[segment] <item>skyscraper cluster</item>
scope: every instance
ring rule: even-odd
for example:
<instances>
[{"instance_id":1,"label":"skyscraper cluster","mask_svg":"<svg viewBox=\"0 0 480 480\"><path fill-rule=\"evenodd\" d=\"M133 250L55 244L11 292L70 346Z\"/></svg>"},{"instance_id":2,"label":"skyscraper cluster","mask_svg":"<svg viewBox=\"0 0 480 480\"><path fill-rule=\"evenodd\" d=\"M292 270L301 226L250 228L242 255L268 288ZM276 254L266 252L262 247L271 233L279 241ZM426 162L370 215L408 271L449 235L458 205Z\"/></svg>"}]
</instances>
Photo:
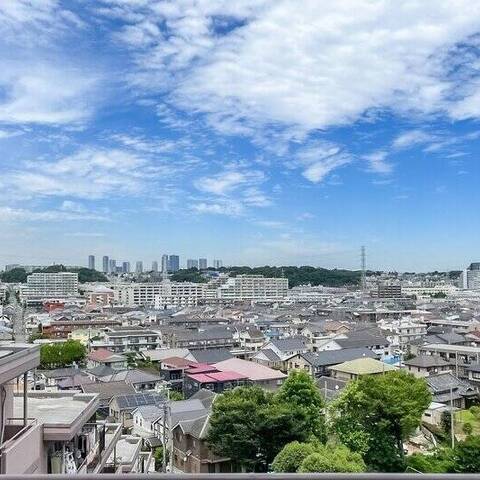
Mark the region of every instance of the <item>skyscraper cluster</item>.
<instances>
[{"instance_id":1,"label":"skyscraper cluster","mask_svg":"<svg viewBox=\"0 0 480 480\"><path fill-rule=\"evenodd\" d=\"M130 273L131 270L129 261L124 261L118 265L116 260L111 258L106 254L102 259L102 272L107 274L116 273ZM161 260L160 271L163 273L174 273L180 270L180 257L177 255L169 255L163 254ZM143 261L139 260L135 262L135 273L140 274L145 272ZM90 254L88 257L88 268L92 269L96 269L95 256ZM159 261L153 260L151 266L151 271L155 273L159 272ZM206 269L206 259L201 259L199 260L204 261Z\"/></svg>"}]
</instances>

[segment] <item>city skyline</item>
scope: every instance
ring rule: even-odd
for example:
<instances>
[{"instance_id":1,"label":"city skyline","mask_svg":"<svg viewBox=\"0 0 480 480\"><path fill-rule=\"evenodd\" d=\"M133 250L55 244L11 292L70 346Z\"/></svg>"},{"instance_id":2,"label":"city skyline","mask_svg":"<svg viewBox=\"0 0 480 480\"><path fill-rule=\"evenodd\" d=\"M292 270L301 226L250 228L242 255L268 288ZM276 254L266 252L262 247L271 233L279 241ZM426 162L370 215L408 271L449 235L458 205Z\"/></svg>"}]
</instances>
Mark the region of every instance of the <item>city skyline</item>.
<instances>
[{"instance_id":1,"label":"city skyline","mask_svg":"<svg viewBox=\"0 0 480 480\"><path fill-rule=\"evenodd\" d=\"M367 246L367 268L406 271L460 270L479 259L480 227L476 221L479 200L480 98L475 37L480 30L480 6L466 1L443 0L433 15L431 5L411 0L392 2L350 0L326 5L307 0L301 10L291 0L188 2L184 13L167 2L104 0L90 4L60 1L31 3L19 0L0 3L0 54L3 60L0 84L0 263L48 264L53 262L84 265L88 255L95 251L97 270L102 264L102 252L109 252L109 259L143 258L147 269L160 252L176 251L181 258L221 258L226 265L305 265L359 269L359 245Z\"/></svg>"}]
</instances>

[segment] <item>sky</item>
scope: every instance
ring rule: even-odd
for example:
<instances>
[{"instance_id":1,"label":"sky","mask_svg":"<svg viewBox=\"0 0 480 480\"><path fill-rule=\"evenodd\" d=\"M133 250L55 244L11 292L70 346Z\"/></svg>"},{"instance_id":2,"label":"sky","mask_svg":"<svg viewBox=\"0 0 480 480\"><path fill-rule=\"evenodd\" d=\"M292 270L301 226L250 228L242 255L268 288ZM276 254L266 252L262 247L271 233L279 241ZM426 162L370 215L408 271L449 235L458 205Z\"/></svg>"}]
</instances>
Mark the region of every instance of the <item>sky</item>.
<instances>
[{"instance_id":1,"label":"sky","mask_svg":"<svg viewBox=\"0 0 480 480\"><path fill-rule=\"evenodd\" d=\"M458 270L480 259L480 124L480 0L440 0L434 4L420 0L344 0L340 2L284 0L2 0L0 8L0 264L86 264L88 254L108 255L118 261L159 260L162 254L179 254L184 265L187 258L218 258L231 265L304 265L359 269L361 244L366 246L368 268L403 271Z\"/></svg>"}]
</instances>

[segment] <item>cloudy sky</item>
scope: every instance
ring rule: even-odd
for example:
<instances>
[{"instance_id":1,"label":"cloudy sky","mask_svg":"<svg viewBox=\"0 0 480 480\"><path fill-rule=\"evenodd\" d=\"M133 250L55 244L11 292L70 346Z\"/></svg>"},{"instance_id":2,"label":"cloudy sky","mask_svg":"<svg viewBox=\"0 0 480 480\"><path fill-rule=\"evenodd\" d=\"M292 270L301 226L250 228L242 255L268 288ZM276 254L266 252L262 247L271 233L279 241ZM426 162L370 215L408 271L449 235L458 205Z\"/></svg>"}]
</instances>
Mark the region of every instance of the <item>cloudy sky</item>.
<instances>
[{"instance_id":1,"label":"cloudy sky","mask_svg":"<svg viewBox=\"0 0 480 480\"><path fill-rule=\"evenodd\" d=\"M0 263L85 263L87 254L108 254L119 261L143 259L146 264L167 252L189 257L223 258L225 264L306 264L358 268L360 245L366 245L369 267L402 270L455 269L480 259L480 165L478 160L480 141L480 0L440 0L434 4L421 0L344 0L340 2L293 0L1 0L0 9Z\"/></svg>"}]
</instances>

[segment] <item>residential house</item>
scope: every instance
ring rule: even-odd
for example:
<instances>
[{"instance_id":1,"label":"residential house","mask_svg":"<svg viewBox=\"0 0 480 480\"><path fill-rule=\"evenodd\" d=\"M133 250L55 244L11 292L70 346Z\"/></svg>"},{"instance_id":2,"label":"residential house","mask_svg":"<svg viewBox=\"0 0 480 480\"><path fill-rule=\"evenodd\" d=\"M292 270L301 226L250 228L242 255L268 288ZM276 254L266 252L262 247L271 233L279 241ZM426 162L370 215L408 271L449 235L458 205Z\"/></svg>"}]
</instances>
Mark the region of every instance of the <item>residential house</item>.
<instances>
[{"instance_id":1,"label":"residential house","mask_svg":"<svg viewBox=\"0 0 480 480\"><path fill-rule=\"evenodd\" d=\"M372 358L360 358L353 360L329 367L329 369L333 378L347 381L354 380L363 375L378 375L390 371L395 370L395 367L374 359Z\"/></svg>"},{"instance_id":2,"label":"residential house","mask_svg":"<svg viewBox=\"0 0 480 480\"><path fill-rule=\"evenodd\" d=\"M244 375L240 373L232 371L221 371L214 366L203 364L198 364L191 368L185 371L183 390L185 397L188 398L197 392L202 389L210 390L216 393L221 393L226 390L239 386L248 384L248 378Z\"/></svg>"},{"instance_id":3,"label":"residential house","mask_svg":"<svg viewBox=\"0 0 480 480\"><path fill-rule=\"evenodd\" d=\"M124 428L131 428L133 425L133 420L132 413L137 407L147 405L160 405L166 401L165 396L157 393L138 393L114 396L109 403L109 416L113 417L118 422L122 423Z\"/></svg>"},{"instance_id":4,"label":"residential house","mask_svg":"<svg viewBox=\"0 0 480 480\"><path fill-rule=\"evenodd\" d=\"M307 371L312 377L329 376L330 374L329 367L342 363L346 361L354 360L358 358L378 358L378 356L369 349L364 347L358 348L351 348L327 351L322 351L317 353L309 352L297 354L286 361L287 368L287 372L294 370L302 370Z\"/></svg>"},{"instance_id":5,"label":"residential house","mask_svg":"<svg viewBox=\"0 0 480 480\"><path fill-rule=\"evenodd\" d=\"M432 400L435 402L450 405L453 400L453 406L462 409L467 408L479 400L479 396L477 388L472 386L467 382L460 379L451 372L447 371L426 377L427 384L432 394Z\"/></svg>"},{"instance_id":6,"label":"residential house","mask_svg":"<svg viewBox=\"0 0 480 480\"><path fill-rule=\"evenodd\" d=\"M252 358L252 361L263 365L269 367L285 370L286 368L285 362L291 357L300 353L304 353L308 351L308 339L300 336L293 337L287 337L268 341Z\"/></svg>"},{"instance_id":7,"label":"residential house","mask_svg":"<svg viewBox=\"0 0 480 480\"><path fill-rule=\"evenodd\" d=\"M420 355L411 359L403 361L403 364L407 371L411 373L417 377L426 377L432 374L436 374L441 372L448 371L452 369L452 365L439 356L429 355Z\"/></svg>"},{"instance_id":8,"label":"residential house","mask_svg":"<svg viewBox=\"0 0 480 480\"><path fill-rule=\"evenodd\" d=\"M123 355L116 353L104 348L100 348L91 352L87 355L88 365L89 368L99 367L104 366L109 367L115 370L121 370L127 367L127 358Z\"/></svg>"},{"instance_id":9,"label":"residential house","mask_svg":"<svg viewBox=\"0 0 480 480\"><path fill-rule=\"evenodd\" d=\"M260 387L267 390L275 390L279 388L287 376L282 372L254 362L236 358L232 358L213 364L219 371L232 371L241 374L248 379L249 383Z\"/></svg>"},{"instance_id":10,"label":"residential house","mask_svg":"<svg viewBox=\"0 0 480 480\"><path fill-rule=\"evenodd\" d=\"M148 390L154 390L159 388L165 383L159 374L139 369L127 370L117 371L110 375L100 378L100 382L109 382L122 381L133 386L137 392L140 392Z\"/></svg>"},{"instance_id":11,"label":"residential house","mask_svg":"<svg viewBox=\"0 0 480 480\"><path fill-rule=\"evenodd\" d=\"M374 328L363 328L361 329L355 330L348 333L346 338L338 338L334 341L342 348L358 348L363 347L372 350L375 354L380 355L389 354L389 341L381 331L380 329Z\"/></svg>"},{"instance_id":12,"label":"residential house","mask_svg":"<svg viewBox=\"0 0 480 480\"><path fill-rule=\"evenodd\" d=\"M208 413L197 418L188 420L179 421L172 429L173 443L173 466L174 472L199 474L202 473L229 473L233 471L232 464L229 458L220 457L214 454L209 448L206 442L208 432L210 415Z\"/></svg>"}]
</instances>

